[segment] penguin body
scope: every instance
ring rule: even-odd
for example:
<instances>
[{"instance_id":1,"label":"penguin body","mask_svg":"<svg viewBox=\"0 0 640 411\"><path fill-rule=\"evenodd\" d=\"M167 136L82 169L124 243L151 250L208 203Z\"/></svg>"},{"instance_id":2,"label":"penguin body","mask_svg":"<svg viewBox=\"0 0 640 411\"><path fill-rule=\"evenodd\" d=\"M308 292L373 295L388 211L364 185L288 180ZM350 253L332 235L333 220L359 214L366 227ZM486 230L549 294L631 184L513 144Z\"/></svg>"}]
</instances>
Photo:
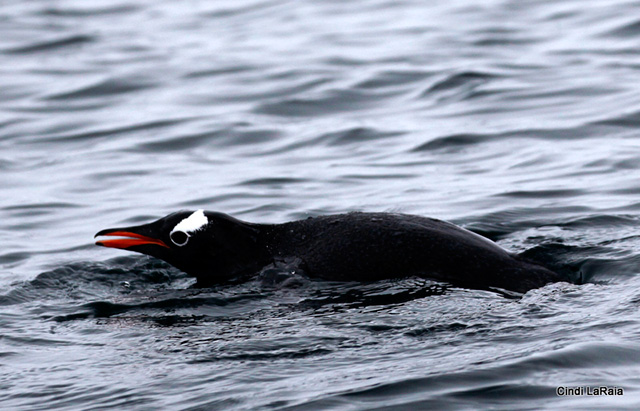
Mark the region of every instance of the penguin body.
<instances>
[{"instance_id":1,"label":"penguin body","mask_svg":"<svg viewBox=\"0 0 640 411\"><path fill-rule=\"evenodd\" d=\"M459 286L484 289L493 287L522 292L553 282L562 281L559 275L538 264L519 257L505 250L486 238L445 221L412 215L385 213L351 213L316 217L280 224L255 224L241 221L225 214L199 210L174 213L147 225L103 230L95 236L129 237L125 239L112 239L97 241L99 245L144 253L164 260L198 279L198 284L206 286L237 277L258 273L263 267L283 261L296 261L300 269L309 277L343 281L373 281L390 278L417 276L451 283Z\"/></svg>"}]
</instances>

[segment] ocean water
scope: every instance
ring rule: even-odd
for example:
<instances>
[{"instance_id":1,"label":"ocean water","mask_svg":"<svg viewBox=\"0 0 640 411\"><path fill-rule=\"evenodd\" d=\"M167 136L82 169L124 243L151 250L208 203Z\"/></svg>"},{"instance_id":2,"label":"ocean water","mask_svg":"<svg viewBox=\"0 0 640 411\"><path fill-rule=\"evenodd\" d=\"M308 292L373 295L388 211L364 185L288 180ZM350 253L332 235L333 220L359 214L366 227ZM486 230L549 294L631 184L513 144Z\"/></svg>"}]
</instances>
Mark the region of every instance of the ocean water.
<instances>
[{"instance_id":1,"label":"ocean water","mask_svg":"<svg viewBox=\"0 0 640 411\"><path fill-rule=\"evenodd\" d=\"M367 409L635 409L640 401L640 80L640 2L616 0L493 0L429 2L415 0L303 1L99 1L3 0L0 7L0 409L362 410ZM249 282L197 290L188 276L158 260L93 245L93 235L102 228L142 223L180 209L217 210L251 222L278 223L310 216L359 210L400 212L442 218L487 236L509 250L528 253L547 264L577 273L583 284L557 283L516 296L439 285L415 278L366 283L339 283L301 279L294 288L265 273ZM623 396L558 396L556 387L622 387Z\"/></svg>"}]
</instances>

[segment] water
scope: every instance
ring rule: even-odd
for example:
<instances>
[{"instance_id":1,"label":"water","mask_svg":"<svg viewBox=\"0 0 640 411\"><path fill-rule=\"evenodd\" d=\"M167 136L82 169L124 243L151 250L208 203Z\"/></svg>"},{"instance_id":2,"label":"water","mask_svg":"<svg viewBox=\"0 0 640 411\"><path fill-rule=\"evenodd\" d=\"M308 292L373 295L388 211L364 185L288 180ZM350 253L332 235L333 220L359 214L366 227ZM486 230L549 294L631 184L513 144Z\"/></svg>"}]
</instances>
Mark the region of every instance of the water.
<instances>
[{"instance_id":1,"label":"water","mask_svg":"<svg viewBox=\"0 0 640 411\"><path fill-rule=\"evenodd\" d=\"M155 409L447 409L634 408L640 399L639 303L640 149L640 4L629 1L288 1L4 1L0 6L0 320L0 403L3 409ZM313 281L301 278L288 285L271 272L246 283L200 290L189 288L193 280L157 260L93 246L92 234L106 227L141 223L183 208L221 211L252 222L282 222L307 216L359 210L405 212L449 220L490 237L505 247L578 272L586 284L556 283L515 298L491 292L438 286L415 278L367 284ZM615 386L624 388L624 396L556 396L557 386Z\"/></svg>"}]
</instances>

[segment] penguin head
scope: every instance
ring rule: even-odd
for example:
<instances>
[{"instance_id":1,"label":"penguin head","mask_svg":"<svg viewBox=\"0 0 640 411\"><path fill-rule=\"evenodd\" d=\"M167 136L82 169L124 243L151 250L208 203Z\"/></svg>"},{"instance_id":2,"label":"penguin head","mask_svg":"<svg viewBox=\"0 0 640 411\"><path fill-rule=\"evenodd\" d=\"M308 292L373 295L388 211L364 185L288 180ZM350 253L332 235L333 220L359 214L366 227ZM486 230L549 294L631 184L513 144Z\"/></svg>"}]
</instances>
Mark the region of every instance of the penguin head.
<instances>
[{"instance_id":1,"label":"penguin head","mask_svg":"<svg viewBox=\"0 0 640 411\"><path fill-rule=\"evenodd\" d=\"M124 249L149 255L163 260L189 274L196 277L200 285L213 284L227 279L259 270L265 263L266 250L262 250L258 243L259 228L233 218L225 214L200 210L195 211L180 211L145 225L106 229L97 233L95 237L102 236L120 237L116 239L99 240L95 244L106 247Z\"/></svg>"}]
</instances>

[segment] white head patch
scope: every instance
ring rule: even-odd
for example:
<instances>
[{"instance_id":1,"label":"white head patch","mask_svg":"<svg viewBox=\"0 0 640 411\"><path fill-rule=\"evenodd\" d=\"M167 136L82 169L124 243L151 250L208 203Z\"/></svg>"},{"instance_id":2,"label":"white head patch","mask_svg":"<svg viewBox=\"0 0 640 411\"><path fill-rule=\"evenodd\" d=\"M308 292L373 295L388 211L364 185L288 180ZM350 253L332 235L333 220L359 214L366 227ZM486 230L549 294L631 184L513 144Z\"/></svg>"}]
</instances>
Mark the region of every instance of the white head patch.
<instances>
[{"instance_id":1,"label":"white head patch","mask_svg":"<svg viewBox=\"0 0 640 411\"><path fill-rule=\"evenodd\" d=\"M187 233L191 233L197 231L201 229L208 224L208 220L204 213L203 209L199 209L186 218L176 225L172 231L172 233L176 231L182 231Z\"/></svg>"}]
</instances>

